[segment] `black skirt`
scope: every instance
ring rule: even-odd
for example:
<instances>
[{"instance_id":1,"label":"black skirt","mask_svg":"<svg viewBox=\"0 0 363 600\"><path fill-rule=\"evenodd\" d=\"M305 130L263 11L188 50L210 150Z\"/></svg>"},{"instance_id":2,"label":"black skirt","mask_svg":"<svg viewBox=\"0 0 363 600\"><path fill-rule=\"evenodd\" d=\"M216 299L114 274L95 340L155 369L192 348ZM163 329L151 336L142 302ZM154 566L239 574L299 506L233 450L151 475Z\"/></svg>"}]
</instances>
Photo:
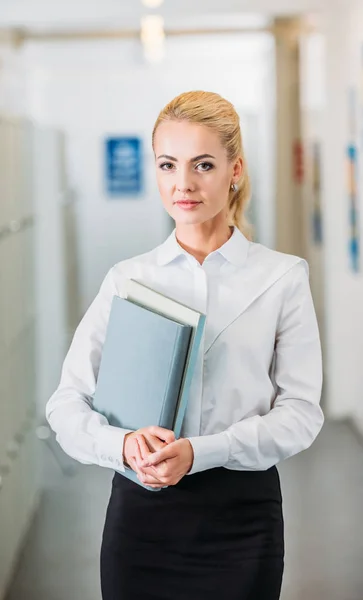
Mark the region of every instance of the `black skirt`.
<instances>
[{"instance_id":1,"label":"black skirt","mask_svg":"<svg viewBox=\"0 0 363 600\"><path fill-rule=\"evenodd\" d=\"M101 551L101 583L103 600L279 600L284 562L284 546L282 504L279 475L275 466L266 471L239 471L217 468L186 476L177 484L156 492L149 491L115 472L104 528Z\"/></svg>"}]
</instances>

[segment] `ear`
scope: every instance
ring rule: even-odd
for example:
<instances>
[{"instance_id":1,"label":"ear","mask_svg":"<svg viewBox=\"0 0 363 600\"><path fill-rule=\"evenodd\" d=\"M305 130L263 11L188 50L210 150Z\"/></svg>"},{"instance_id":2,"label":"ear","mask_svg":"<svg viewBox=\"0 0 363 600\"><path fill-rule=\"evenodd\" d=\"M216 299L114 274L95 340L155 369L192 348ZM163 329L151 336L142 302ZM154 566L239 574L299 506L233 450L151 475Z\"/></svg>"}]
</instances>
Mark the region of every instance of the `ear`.
<instances>
[{"instance_id":1,"label":"ear","mask_svg":"<svg viewBox=\"0 0 363 600\"><path fill-rule=\"evenodd\" d=\"M241 157L239 157L236 161L233 168L233 178L237 181L241 178L243 171L243 161Z\"/></svg>"}]
</instances>

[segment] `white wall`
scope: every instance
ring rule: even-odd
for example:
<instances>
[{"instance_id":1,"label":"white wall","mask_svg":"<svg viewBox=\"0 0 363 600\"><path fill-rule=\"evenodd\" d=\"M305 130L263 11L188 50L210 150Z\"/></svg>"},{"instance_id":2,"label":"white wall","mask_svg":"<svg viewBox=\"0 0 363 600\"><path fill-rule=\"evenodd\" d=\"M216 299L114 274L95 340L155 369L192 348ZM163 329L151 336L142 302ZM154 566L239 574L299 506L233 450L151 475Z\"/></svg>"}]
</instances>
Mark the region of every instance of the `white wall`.
<instances>
[{"instance_id":1,"label":"white wall","mask_svg":"<svg viewBox=\"0 0 363 600\"><path fill-rule=\"evenodd\" d=\"M34 235L29 242L31 246L29 251L35 255L34 275L28 282L35 293L36 315L36 336L32 356L36 356L36 391L32 392L36 396L38 412L42 419L44 412L44 405L54 387L64 355L67 339L67 329L65 303L65 293L62 220L60 191L62 190L59 133L49 128L32 127L26 119L30 116L28 91L32 89L31 75L27 70L24 48L16 46L10 35L0 43L0 120L4 119L23 117L29 131L27 142L22 138L21 154L24 164L11 163L15 172L20 174L20 187L30 210L34 211ZM14 140L8 139L8 147L4 148L6 169L10 169L8 163L14 150ZM13 193L17 197L20 193L13 190L14 183L8 188L0 189L0 208L6 202L4 189L8 193ZM24 174L25 164L29 170L26 178ZM4 257L7 262L12 260L11 255Z\"/></svg>"},{"instance_id":2,"label":"white wall","mask_svg":"<svg viewBox=\"0 0 363 600\"><path fill-rule=\"evenodd\" d=\"M320 197L321 211L323 211L322 204L321 175L320 173L320 193L316 194L314 187L314 145L318 144L320 151L320 165L323 158L322 152L323 132L323 117L327 108L326 79L326 41L324 35L320 32L307 35L302 38L300 47L301 73L300 100L302 115L302 135L305 158L305 173L303 185L303 193L305 245L305 252L310 268L310 283L319 324L324 358L326 354L325 331L324 265L324 249L325 227L324 217L322 213L322 243L318 243L314 238L313 223L313 218L315 195Z\"/></svg>"},{"instance_id":3,"label":"white wall","mask_svg":"<svg viewBox=\"0 0 363 600\"><path fill-rule=\"evenodd\" d=\"M360 94L359 128L356 136L360 154L360 164L362 164L362 71L359 67L362 54L363 33L362 22L362 9L352 10L344 10L326 15L324 30L326 37L327 99L323 122L323 148L324 158L323 181L324 227L325 306L327 407L329 415L337 417L354 417L363 430L362 406L363 386L363 290L362 259L360 273L351 272L348 250L349 228L346 153L348 141L348 86L354 84ZM362 194L362 170L360 170L359 190L360 220L360 234L362 247L362 217L363 213Z\"/></svg>"},{"instance_id":4,"label":"white wall","mask_svg":"<svg viewBox=\"0 0 363 600\"><path fill-rule=\"evenodd\" d=\"M259 121L258 152L258 162L256 166L258 170L257 220L258 241L272 248L276 246L276 151L276 71L275 48L275 40L271 37L265 41L266 50L263 62L260 66L262 82L262 98L259 108Z\"/></svg>"},{"instance_id":5,"label":"white wall","mask_svg":"<svg viewBox=\"0 0 363 600\"><path fill-rule=\"evenodd\" d=\"M234 37L171 39L167 41L167 57L161 65L152 67L145 64L139 43L114 41L106 42L38 43L29 44L26 51L31 114L35 121L59 128L67 132L70 182L77 195L80 249L81 303L84 310L93 298L108 268L121 259L150 249L162 241L170 231L170 222L161 204L156 186L151 145L151 131L159 110L176 94L189 89L207 89L221 93L230 99L242 113L264 119L264 131L269 122L269 105L266 101L266 70L273 56L270 39L266 36ZM140 199L108 200L103 188L103 139L106 134L135 134L143 137L146 151L146 194ZM271 136L262 134L260 129L262 154L265 163L271 144ZM265 183L265 189L271 190L273 186ZM270 235L266 226L265 231L266 238Z\"/></svg>"},{"instance_id":6,"label":"white wall","mask_svg":"<svg viewBox=\"0 0 363 600\"><path fill-rule=\"evenodd\" d=\"M24 66L23 54L21 50L17 50L10 39L0 41L0 113L10 115L22 115L26 113L26 82Z\"/></svg>"},{"instance_id":7,"label":"white wall","mask_svg":"<svg viewBox=\"0 0 363 600\"><path fill-rule=\"evenodd\" d=\"M33 158L32 162L33 194L37 221L35 251L36 262L35 283L37 294L37 394L38 412L42 419L46 402L54 390L67 347L68 340L67 335L66 291L64 255L64 236L62 216L61 193L63 189L60 170L62 145L60 132L38 126L33 128L32 143Z\"/></svg>"},{"instance_id":8,"label":"white wall","mask_svg":"<svg viewBox=\"0 0 363 600\"><path fill-rule=\"evenodd\" d=\"M35 266L34 247L37 225L31 186L31 159L29 151L31 144L31 129L24 118L12 116L8 117L2 112L0 120L0 399L0 599L4 597L6 588L16 564L29 523L39 502L39 484L40 466L39 443L35 434L37 424L36 343L38 325L34 276Z\"/></svg>"}]
</instances>

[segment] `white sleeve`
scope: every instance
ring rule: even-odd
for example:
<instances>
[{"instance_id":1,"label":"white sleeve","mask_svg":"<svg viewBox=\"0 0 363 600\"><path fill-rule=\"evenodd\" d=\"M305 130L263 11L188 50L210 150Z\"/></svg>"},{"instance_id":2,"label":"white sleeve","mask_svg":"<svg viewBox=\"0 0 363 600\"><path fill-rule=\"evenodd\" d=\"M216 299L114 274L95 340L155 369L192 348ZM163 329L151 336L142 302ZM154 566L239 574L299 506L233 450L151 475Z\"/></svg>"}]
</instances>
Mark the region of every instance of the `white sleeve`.
<instances>
[{"instance_id":1,"label":"white sleeve","mask_svg":"<svg viewBox=\"0 0 363 600\"><path fill-rule=\"evenodd\" d=\"M220 466L237 470L265 470L281 461L306 449L310 446L322 428L324 417L320 404L322 384L322 358L318 326L309 284L307 261L302 261L293 268L295 276L287 292L283 304L277 329L274 366L274 377L277 388L277 393L270 411L265 416L256 415L236 423L223 432L211 435L188 438L193 446L194 454L194 463L189 474Z\"/></svg>"},{"instance_id":2,"label":"white sleeve","mask_svg":"<svg viewBox=\"0 0 363 600\"><path fill-rule=\"evenodd\" d=\"M52 429L56 434L56 440L67 454L84 464L94 464L119 470L125 470L122 457L124 437L130 430L111 426L105 417L93 410L93 396L95 391L102 351L113 297L117 292L113 278L113 266L104 278L98 293L81 320L74 334L70 347L63 363L60 382L58 387L46 404L46 417Z\"/></svg>"}]
</instances>

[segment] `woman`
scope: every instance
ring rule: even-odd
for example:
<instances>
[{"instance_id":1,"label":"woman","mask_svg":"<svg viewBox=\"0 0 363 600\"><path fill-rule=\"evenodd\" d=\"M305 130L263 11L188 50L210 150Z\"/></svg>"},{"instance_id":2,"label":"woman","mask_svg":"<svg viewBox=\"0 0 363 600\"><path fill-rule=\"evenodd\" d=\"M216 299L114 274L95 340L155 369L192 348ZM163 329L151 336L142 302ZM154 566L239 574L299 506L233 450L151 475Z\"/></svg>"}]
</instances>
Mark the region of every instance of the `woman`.
<instances>
[{"instance_id":1,"label":"woman","mask_svg":"<svg viewBox=\"0 0 363 600\"><path fill-rule=\"evenodd\" d=\"M99 292L78 326L63 366L60 385L47 404L47 417L63 449L77 460L116 469L104 527L101 555L101 580L103 600L216 600L276 600L280 597L284 560L282 500L276 463L309 447L322 427L324 417L319 405L322 382L321 352L318 329L309 285L307 264L302 258L276 252L252 242L245 216L250 190L238 116L233 106L217 94L197 91L179 95L162 110L154 127L153 140L158 186L164 207L177 225L165 243L145 254L117 263L108 271ZM173 432L154 426L134 432L110 426L105 418L91 409L112 297L122 294L124 281L131 276L207 314L206 326L181 437L176 441ZM133 468L142 482L161 489L155 494L118 473L126 468Z\"/></svg>"}]
</instances>

